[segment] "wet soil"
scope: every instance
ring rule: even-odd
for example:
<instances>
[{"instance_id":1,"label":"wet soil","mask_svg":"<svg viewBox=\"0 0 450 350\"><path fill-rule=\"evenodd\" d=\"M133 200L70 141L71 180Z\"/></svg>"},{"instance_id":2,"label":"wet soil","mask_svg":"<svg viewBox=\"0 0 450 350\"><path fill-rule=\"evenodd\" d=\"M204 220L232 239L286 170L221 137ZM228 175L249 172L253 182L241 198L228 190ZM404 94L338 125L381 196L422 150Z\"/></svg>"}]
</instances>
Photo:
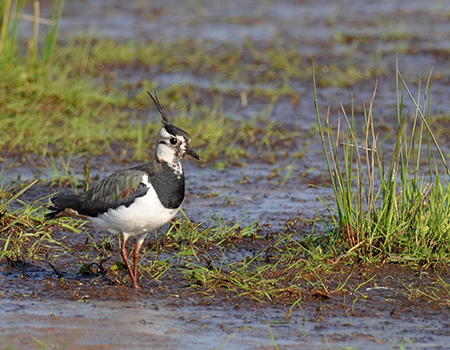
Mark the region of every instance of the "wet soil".
<instances>
[{"instance_id":1,"label":"wet soil","mask_svg":"<svg viewBox=\"0 0 450 350\"><path fill-rule=\"evenodd\" d=\"M300 292L286 287L275 300L254 301L248 297L238 297L227 292L204 293L190 285L180 275L175 267L160 280L141 279L143 290L135 290L125 284L114 284L111 272L88 278L78 273L70 274L63 272L64 266L51 268L40 263L15 261L2 264L0 274L3 296L1 301L0 338L3 344L19 349L60 347L66 349L121 349L127 347L135 349L159 348L242 349L269 349L278 347L282 349L335 349L346 348L377 349L398 348L407 338L419 349L446 349L449 335L447 313L450 307L442 302L446 292L435 293L436 303L422 292L434 293L442 274L424 271L420 273L395 265L380 267L338 264L333 268L340 273L329 274L325 284L326 288L312 287L310 283L298 283L304 286ZM342 290L338 288L346 279L347 284ZM300 297L301 303L291 306ZM405 349L411 344L405 343Z\"/></svg>"},{"instance_id":2,"label":"wet soil","mask_svg":"<svg viewBox=\"0 0 450 350\"><path fill-rule=\"evenodd\" d=\"M83 275L79 269L100 255L85 234L70 233L59 226L51 236L70 247L76 256L64 256L57 246L47 252L49 260L34 261L25 257L0 262L0 348L24 349L43 348L82 349L162 348L233 349L335 349L348 348L371 349L449 349L448 295L440 285L441 281L450 282L446 269L417 271L393 264L377 267L360 264L348 266L343 261L334 265L326 280L325 288L311 287L314 283L300 283L301 295L286 286L275 300L254 301L250 296L240 297L225 290L209 294L181 275L182 260L156 281L145 271L140 292L123 283L124 271L111 271L113 263L120 260L115 237L110 260L95 266L92 274ZM380 65L383 69L379 77L376 115L390 123L395 116L395 59L398 51L399 65L406 79L414 79L420 74L427 76L433 61L437 78L433 85L433 108L437 111L449 111L449 88L448 59L450 51L450 7L441 1L376 2L348 0L331 3L327 1L211 1L186 2L174 0L158 3L88 0L67 2L61 25L61 38L84 34L88 28L93 35L128 40L177 40L184 37L209 39L218 43L241 42L248 38L262 44L275 41L292 42L307 58L314 52L319 62L341 61L350 54L355 64L363 66ZM270 116L287 127L304 131L303 138L294 141L288 155L271 162L260 159L245 160L246 166L204 167L188 161L185 166L188 196L183 208L192 221L201 222L218 213L228 221L242 220L243 226L259 221L266 235L283 230L290 218L314 219L317 215L316 206L324 213L317 198L332 199L318 137L307 133L315 119L312 88L300 83L300 105L293 105L287 101L278 102ZM330 104L332 113L339 110L336 93L341 94L344 105L349 105L351 91L359 101L368 101L373 93L374 82L373 78L344 86L319 88L319 104L325 108ZM48 181L53 175L26 157L10 175L21 180L40 178ZM255 242L244 240L237 245L231 260L265 249L269 243L262 239ZM57 189L37 184L22 200L34 201ZM162 73L155 77L163 87L187 78L175 73ZM125 167L102 158L105 167L93 167L93 176ZM264 108L260 101L251 101L240 116L245 117ZM103 233L86 224L80 229L101 242ZM150 251L164 239L162 235L148 239L145 247ZM192 82L200 86L210 83L207 77L192 77ZM311 233L311 227L306 224L297 228L300 237ZM81 157L73 169L75 175L82 174L84 161ZM141 72L129 72L118 74L125 79L132 79ZM296 159L292 154L308 146L305 156ZM142 265L150 264L153 256L142 258ZM336 35L342 35L346 39L336 43ZM41 14L45 17L49 10L44 7ZM450 144L442 144L444 151L448 151ZM290 308L301 296L301 302ZM344 289L337 288L347 281Z\"/></svg>"}]
</instances>

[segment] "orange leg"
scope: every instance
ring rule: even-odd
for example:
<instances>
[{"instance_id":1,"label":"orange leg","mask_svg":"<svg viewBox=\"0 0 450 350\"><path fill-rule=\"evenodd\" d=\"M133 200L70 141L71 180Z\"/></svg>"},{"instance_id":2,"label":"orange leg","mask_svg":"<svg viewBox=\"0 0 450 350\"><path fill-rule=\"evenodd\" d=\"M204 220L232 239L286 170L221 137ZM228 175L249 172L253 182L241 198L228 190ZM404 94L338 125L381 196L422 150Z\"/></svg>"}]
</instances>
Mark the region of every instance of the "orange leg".
<instances>
[{"instance_id":1,"label":"orange leg","mask_svg":"<svg viewBox=\"0 0 450 350\"><path fill-rule=\"evenodd\" d=\"M141 289L141 288L137 282L137 261L139 258L139 252L141 244L138 243L135 250L134 257L134 272L132 269L129 263L126 248L126 242L129 236L125 234L123 234L123 240L122 244L121 253L123 260L128 270L131 279L135 289Z\"/></svg>"},{"instance_id":2,"label":"orange leg","mask_svg":"<svg viewBox=\"0 0 450 350\"><path fill-rule=\"evenodd\" d=\"M134 255L133 266L134 271L133 271L135 278L136 281L137 279L137 272L138 262L140 255L139 253L142 245L142 242L140 241L139 240L136 244L134 251ZM136 288L136 285L135 286Z\"/></svg>"}]
</instances>

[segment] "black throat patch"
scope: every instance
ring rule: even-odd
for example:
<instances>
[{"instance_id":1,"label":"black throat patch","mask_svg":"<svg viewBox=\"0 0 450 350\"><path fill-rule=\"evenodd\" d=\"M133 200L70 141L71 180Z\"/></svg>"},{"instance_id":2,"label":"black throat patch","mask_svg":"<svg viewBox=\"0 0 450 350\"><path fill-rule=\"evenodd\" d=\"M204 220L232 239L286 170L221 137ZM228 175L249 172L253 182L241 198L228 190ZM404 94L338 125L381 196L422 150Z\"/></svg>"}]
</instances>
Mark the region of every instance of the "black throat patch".
<instances>
[{"instance_id":1,"label":"black throat patch","mask_svg":"<svg viewBox=\"0 0 450 350\"><path fill-rule=\"evenodd\" d=\"M165 162L161 162L160 165L162 168L162 170L156 173L150 175L149 180L152 185L158 196L160 201L165 208L172 209L176 209L180 207L184 199L185 193L185 183L184 172L181 173L181 175L177 175L171 167Z\"/></svg>"}]
</instances>

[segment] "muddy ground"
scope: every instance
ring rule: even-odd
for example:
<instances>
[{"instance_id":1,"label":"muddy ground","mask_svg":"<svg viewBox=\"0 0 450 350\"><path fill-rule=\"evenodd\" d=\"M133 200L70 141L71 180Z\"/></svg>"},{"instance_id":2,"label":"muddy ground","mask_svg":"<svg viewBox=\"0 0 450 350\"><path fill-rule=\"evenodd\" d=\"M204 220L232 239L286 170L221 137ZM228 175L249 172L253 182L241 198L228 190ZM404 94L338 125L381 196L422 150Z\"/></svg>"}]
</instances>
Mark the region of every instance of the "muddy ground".
<instances>
[{"instance_id":1,"label":"muddy ground","mask_svg":"<svg viewBox=\"0 0 450 350\"><path fill-rule=\"evenodd\" d=\"M310 273L298 281L296 290L287 286L272 299L264 298L257 301L249 295L242 296L223 287L210 291L194 278L187 278L180 270L187 268L186 260L180 259L174 262L163 276L155 280L141 266L140 277L141 290L134 290L127 281L126 271L115 271L111 269L115 261L121 261L118 243L114 240L104 262L96 258L102 255L102 249L94 247L84 234L71 233L61 227L52 231L52 237L69 248L71 254L60 254L65 251L57 246L46 250L50 261L25 259L2 262L0 269L1 298L0 340L7 348L18 349L44 348L81 349L122 349L126 347L136 349L175 349L188 348L211 349L339 349L343 348L380 349L403 348L430 349L446 349L449 334L447 291L440 285L450 282L448 271L440 269L413 270L396 264L369 266L359 263L349 265L344 262L338 262L320 278ZM264 239L253 240L247 237L233 242L234 248L227 255L231 262L261 251L272 243ZM164 241L165 237L151 237L145 243L143 251L155 251ZM98 230L85 226L93 240L100 241L103 233ZM204 253L211 257L221 256L215 247L206 245ZM142 259L143 266L150 264L155 257L146 253ZM156 256L161 259L176 253L169 249ZM97 262L92 270L82 273L82 267ZM269 265L276 262L276 258L267 260ZM300 298L300 303L292 306Z\"/></svg>"},{"instance_id":2,"label":"muddy ground","mask_svg":"<svg viewBox=\"0 0 450 350\"><path fill-rule=\"evenodd\" d=\"M344 271L340 278L349 278L349 290L354 290L371 276L371 283L363 284L357 293L334 291L341 280L326 281L330 293L305 287L301 303L297 304L289 316L289 307L297 297L284 290L276 300L259 302L224 292L208 296L197 292L179 272L177 264L157 282L144 277L141 292L118 282L113 272L98 271L97 276L82 276L78 268L87 261L69 261L62 256L53 266L38 261L2 261L0 272L0 348L11 349L55 348L68 349L165 349L391 349L449 349L448 303L436 302L413 291L449 278L446 270L418 272L392 264L381 267L336 265ZM175 40L185 37L210 39L218 42L241 41L248 37L256 41L292 40L302 53L309 56L315 53L318 61L330 61L351 50L361 64L377 60L375 55L380 54L386 71L379 79L376 113L387 119L395 116L395 53L400 50L399 65L406 79L427 75L432 64L439 78L433 84L433 109L448 112L450 28L450 6L440 1L309 1L208 1L188 2L173 0L157 3L86 0L82 1L67 1L61 24L61 37L85 33L87 27L94 35L121 39L146 40L152 38ZM312 136L307 140L295 140L294 148L310 147L303 158L287 157L273 164L260 160L246 160L247 167L230 166L222 170L210 166L202 167L188 160L185 166L188 196L184 206L185 213L195 222L207 221L216 211L228 221L242 220L244 226L259 220L267 234L286 228L286 221L292 218L315 219L318 195L327 200L332 199L318 137ZM315 121L312 85L298 86L302 102L296 106L286 101L277 103L271 117L290 127L306 131ZM320 105L337 112L336 91L348 102L351 91L359 101L368 101L373 92L374 80L369 80L352 86L319 88ZM61 228L53 234L73 249L92 254L92 246L83 234L69 234ZM44 173L25 159L21 166L15 168L23 180L36 177L50 178L51 169ZM266 241L237 243L236 255L240 256L264 249ZM56 189L39 185L32 188L24 199L32 202ZM404 39L381 44L376 38L404 32ZM163 86L178 81L179 77L163 73L157 77ZM374 38L363 44L351 46L352 38L366 35ZM111 249L112 260L104 262L106 270L120 257L117 249ZM102 233L86 224L82 229L101 240ZM348 43L331 44L339 33L348 35ZM161 241L163 235L148 239L147 249ZM308 235L312 228L305 224L298 229L300 235ZM245 115L262 107L250 102ZM110 164L110 170L120 169L124 164ZM293 171L285 182L284 177L290 166ZM83 159L74 173L82 173ZM443 144L446 152L450 144ZM205 192L217 195L204 196Z\"/></svg>"}]
</instances>

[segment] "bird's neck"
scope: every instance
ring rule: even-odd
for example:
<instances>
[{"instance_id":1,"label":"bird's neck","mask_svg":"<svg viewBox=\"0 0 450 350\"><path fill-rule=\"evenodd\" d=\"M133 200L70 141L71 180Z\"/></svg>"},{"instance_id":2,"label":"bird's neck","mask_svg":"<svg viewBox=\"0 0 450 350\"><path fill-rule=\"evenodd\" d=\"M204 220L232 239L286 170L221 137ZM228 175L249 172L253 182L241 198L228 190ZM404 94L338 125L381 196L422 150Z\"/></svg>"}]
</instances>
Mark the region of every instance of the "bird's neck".
<instances>
[{"instance_id":1,"label":"bird's neck","mask_svg":"<svg viewBox=\"0 0 450 350\"><path fill-rule=\"evenodd\" d=\"M155 161L162 166L165 164L179 177L183 175L183 170L181 160L173 155L170 157L167 156L167 154L161 153L157 150L155 156Z\"/></svg>"}]
</instances>

